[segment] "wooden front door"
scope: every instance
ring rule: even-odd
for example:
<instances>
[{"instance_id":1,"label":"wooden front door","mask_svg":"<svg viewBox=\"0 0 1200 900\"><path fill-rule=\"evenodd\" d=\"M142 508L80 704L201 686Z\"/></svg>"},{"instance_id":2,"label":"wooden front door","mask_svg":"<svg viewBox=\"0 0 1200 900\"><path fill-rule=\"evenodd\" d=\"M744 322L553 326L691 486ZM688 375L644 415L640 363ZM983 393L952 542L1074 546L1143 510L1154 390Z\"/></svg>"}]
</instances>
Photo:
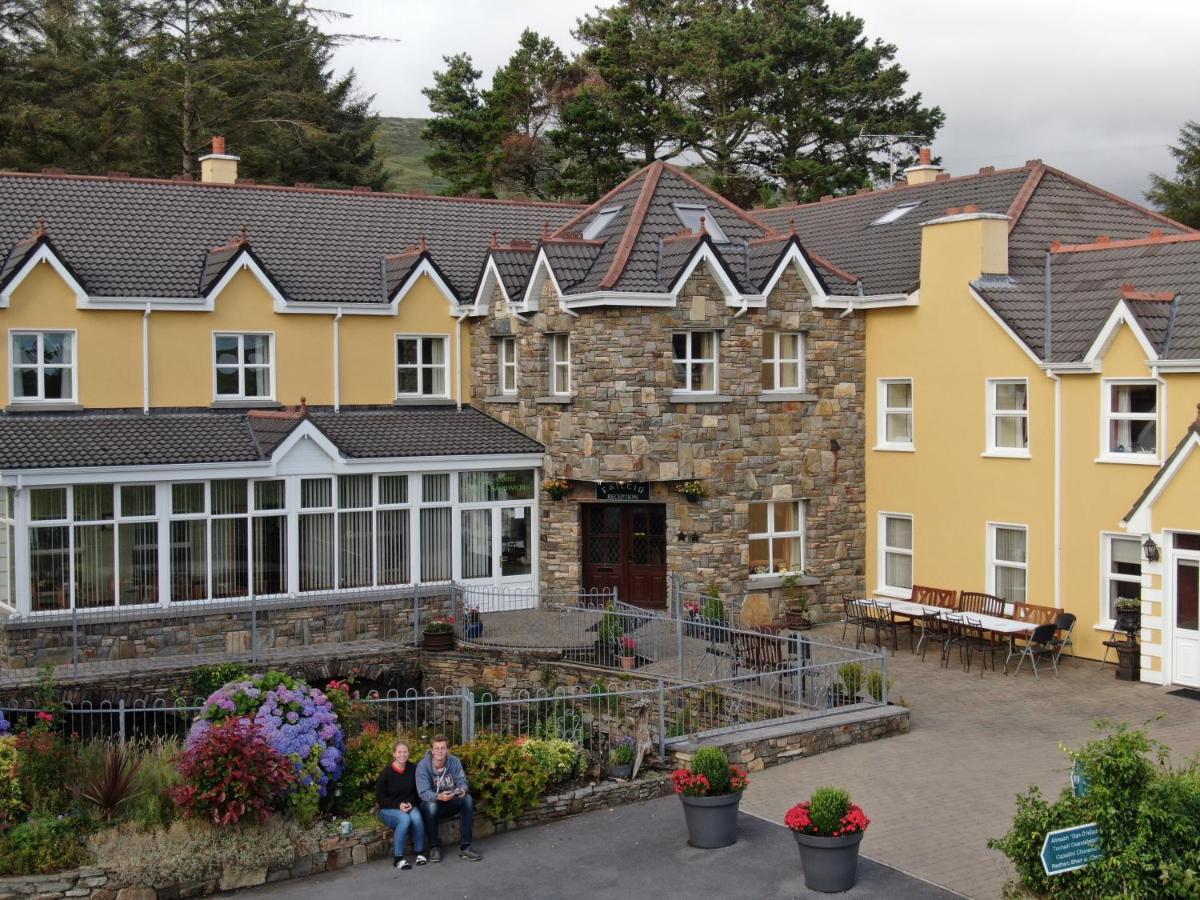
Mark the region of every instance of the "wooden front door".
<instances>
[{"instance_id":1,"label":"wooden front door","mask_svg":"<svg viewBox=\"0 0 1200 900\"><path fill-rule=\"evenodd\" d=\"M581 507L583 543L583 577L585 590L616 588L620 601L648 608L664 608L666 601L666 511L662 504L589 504Z\"/></svg>"}]
</instances>

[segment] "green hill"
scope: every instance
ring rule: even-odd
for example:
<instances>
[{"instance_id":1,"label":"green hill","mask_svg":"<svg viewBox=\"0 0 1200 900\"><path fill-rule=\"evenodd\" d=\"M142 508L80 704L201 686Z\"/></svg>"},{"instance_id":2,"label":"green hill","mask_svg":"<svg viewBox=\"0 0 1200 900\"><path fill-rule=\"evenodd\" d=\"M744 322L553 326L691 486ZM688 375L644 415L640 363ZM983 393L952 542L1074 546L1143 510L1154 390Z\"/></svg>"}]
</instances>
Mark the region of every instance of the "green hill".
<instances>
[{"instance_id":1,"label":"green hill","mask_svg":"<svg viewBox=\"0 0 1200 900\"><path fill-rule=\"evenodd\" d=\"M445 181L433 175L422 160L429 151L428 145L420 139L420 133L425 124L425 119L415 118L381 117L376 139L384 158L385 168L391 180L391 190L439 193L446 185Z\"/></svg>"}]
</instances>

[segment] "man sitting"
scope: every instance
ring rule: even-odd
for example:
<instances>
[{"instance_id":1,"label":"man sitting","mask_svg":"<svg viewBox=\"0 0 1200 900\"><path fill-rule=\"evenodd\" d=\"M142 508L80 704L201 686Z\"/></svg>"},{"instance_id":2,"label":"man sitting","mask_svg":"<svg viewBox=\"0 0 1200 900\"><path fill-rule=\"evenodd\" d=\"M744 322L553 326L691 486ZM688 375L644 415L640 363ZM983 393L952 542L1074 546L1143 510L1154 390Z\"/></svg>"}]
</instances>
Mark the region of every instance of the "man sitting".
<instances>
[{"instance_id":1,"label":"man sitting","mask_svg":"<svg viewBox=\"0 0 1200 900\"><path fill-rule=\"evenodd\" d=\"M473 801L468 791L468 782L460 760L449 752L448 739L443 735L436 735L431 744L431 748L416 767L416 782L429 848L429 862L440 862L442 858L438 820L460 814L461 832L460 857L475 862L483 857L472 848L473 816Z\"/></svg>"}]
</instances>

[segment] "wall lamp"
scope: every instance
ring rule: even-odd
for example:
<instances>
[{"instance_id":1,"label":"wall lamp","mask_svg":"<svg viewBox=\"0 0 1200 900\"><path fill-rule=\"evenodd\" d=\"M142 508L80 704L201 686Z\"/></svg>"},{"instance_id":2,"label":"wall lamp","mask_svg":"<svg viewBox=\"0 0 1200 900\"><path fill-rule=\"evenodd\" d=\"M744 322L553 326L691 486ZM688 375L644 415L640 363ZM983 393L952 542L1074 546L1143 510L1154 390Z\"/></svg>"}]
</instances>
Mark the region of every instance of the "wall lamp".
<instances>
[{"instance_id":1,"label":"wall lamp","mask_svg":"<svg viewBox=\"0 0 1200 900\"><path fill-rule=\"evenodd\" d=\"M1160 558L1159 548L1150 535L1147 535L1142 547L1145 558L1152 563L1157 562Z\"/></svg>"}]
</instances>

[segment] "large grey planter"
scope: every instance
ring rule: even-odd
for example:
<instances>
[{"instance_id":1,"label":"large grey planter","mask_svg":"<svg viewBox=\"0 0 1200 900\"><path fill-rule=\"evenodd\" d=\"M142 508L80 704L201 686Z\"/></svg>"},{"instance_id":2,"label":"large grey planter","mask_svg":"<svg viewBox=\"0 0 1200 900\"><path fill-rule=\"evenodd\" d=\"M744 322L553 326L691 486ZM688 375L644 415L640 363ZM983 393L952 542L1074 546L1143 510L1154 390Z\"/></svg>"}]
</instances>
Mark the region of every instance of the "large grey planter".
<instances>
[{"instance_id":1,"label":"large grey planter","mask_svg":"<svg viewBox=\"0 0 1200 900\"><path fill-rule=\"evenodd\" d=\"M858 832L850 835L835 837L816 836L793 832L800 854L806 886L811 890L828 893L843 892L852 888L856 882L859 847L865 832Z\"/></svg>"},{"instance_id":2,"label":"large grey planter","mask_svg":"<svg viewBox=\"0 0 1200 900\"><path fill-rule=\"evenodd\" d=\"M733 793L703 797L679 796L683 806L689 837L688 843L694 847L708 849L729 846L737 841L738 810L742 792Z\"/></svg>"}]
</instances>

